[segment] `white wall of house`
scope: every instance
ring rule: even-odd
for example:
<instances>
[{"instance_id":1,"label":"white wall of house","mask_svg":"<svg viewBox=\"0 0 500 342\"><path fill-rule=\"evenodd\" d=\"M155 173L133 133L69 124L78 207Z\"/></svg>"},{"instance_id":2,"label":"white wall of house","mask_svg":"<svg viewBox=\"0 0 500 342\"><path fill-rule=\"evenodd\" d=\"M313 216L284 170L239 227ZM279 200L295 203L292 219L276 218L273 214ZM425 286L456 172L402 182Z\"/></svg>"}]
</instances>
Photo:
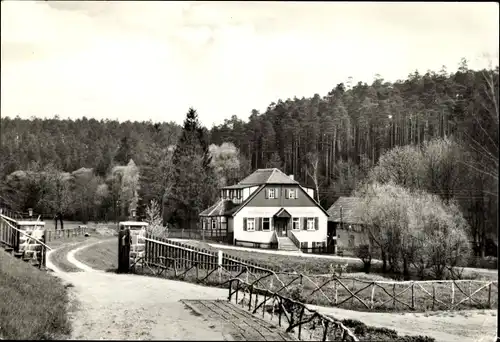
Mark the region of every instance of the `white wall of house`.
<instances>
[{"instance_id":1,"label":"white wall of house","mask_svg":"<svg viewBox=\"0 0 500 342\"><path fill-rule=\"evenodd\" d=\"M315 199L314 194L314 189L310 188L305 188L306 191L311 198Z\"/></svg>"},{"instance_id":2,"label":"white wall of house","mask_svg":"<svg viewBox=\"0 0 500 342\"><path fill-rule=\"evenodd\" d=\"M245 207L233 217L234 223L234 238L237 240L267 243L271 242L274 234L274 227L271 228L271 231L243 231L243 218L256 217L267 217L272 218L274 214L278 212L282 207ZM318 217L318 230L307 231L301 229L294 232L299 241L321 242L326 241L327 235L327 216L322 210L317 207L285 207L292 217L297 217L301 218L306 217Z\"/></svg>"},{"instance_id":3,"label":"white wall of house","mask_svg":"<svg viewBox=\"0 0 500 342\"><path fill-rule=\"evenodd\" d=\"M253 186L255 187L244 188L243 190L242 201L246 200L249 196L253 194L259 187L260 186Z\"/></svg>"}]
</instances>

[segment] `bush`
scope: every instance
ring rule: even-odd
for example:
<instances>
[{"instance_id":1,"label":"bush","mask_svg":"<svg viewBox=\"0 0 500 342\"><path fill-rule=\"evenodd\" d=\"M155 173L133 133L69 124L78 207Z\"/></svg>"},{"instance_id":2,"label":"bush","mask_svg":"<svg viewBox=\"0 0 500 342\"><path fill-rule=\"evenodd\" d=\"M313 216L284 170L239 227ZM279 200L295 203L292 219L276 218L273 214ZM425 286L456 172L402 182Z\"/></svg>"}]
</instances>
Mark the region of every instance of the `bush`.
<instances>
[{"instance_id":1,"label":"bush","mask_svg":"<svg viewBox=\"0 0 500 342\"><path fill-rule=\"evenodd\" d=\"M351 319L345 319L341 321L341 322L352 331L357 338L361 341L386 341L409 342L435 342L434 338L427 336L399 336L395 330L386 328L381 328L368 326L362 322L357 320Z\"/></svg>"},{"instance_id":2,"label":"bush","mask_svg":"<svg viewBox=\"0 0 500 342\"><path fill-rule=\"evenodd\" d=\"M498 267L498 258L489 256L491 257L480 258L482 257L471 256L467 263L466 267L478 268L491 269L497 269Z\"/></svg>"},{"instance_id":3,"label":"bush","mask_svg":"<svg viewBox=\"0 0 500 342\"><path fill-rule=\"evenodd\" d=\"M363 263L363 269L365 273L369 273L370 272L372 256L371 254L370 247L368 244L364 244L357 247L357 257L361 259Z\"/></svg>"}]
</instances>

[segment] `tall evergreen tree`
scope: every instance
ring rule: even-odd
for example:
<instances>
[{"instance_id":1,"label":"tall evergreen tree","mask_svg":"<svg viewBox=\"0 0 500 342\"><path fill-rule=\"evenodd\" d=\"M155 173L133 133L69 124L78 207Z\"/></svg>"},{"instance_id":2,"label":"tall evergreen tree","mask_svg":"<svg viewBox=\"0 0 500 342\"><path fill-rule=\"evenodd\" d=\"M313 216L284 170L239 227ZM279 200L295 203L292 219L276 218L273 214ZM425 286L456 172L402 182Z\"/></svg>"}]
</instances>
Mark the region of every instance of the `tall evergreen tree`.
<instances>
[{"instance_id":1,"label":"tall evergreen tree","mask_svg":"<svg viewBox=\"0 0 500 342\"><path fill-rule=\"evenodd\" d=\"M131 146L129 137L127 135L123 136L120 142L120 145L116 154L114 158L114 160L117 164L122 165L127 165L129 161L131 158L131 151L132 147Z\"/></svg>"},{"instance_id":2,"label":"tall evergreen tree","mask_svg":"<svg viewBox=\"0 0 500 342\"><path fill-rule=\"evenodd\" d=\"M195 228L199 213L214 201L217 187L217 182L214 171L210 163L211 159L208 147L208 139L206 135L206 130L200 125L196 111L191 107L186 116L182 133L173 155L172 160L172 175L171 181L172 187L170 193L166 193L166 203L165 212L167 221L177 226L184 228Z\"/></svg>"}]
</instances>

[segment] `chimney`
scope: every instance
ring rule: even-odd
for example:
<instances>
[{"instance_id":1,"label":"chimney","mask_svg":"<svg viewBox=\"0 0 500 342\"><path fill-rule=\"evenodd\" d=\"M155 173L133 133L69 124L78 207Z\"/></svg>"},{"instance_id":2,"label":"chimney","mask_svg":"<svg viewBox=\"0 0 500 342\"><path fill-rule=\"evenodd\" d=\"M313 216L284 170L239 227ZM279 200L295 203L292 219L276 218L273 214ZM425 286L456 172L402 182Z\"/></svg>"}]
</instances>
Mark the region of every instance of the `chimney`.
<instances>
[{"instance_id":1,"label":"chimney","mask_svg":"<svg viewBox=\"0 0 500 342\"><path fill-rule=\"evenodd\" d=\"M294 179L294 175L289 175L289 176L293 181Z\"/></svg>"}]
</instances>

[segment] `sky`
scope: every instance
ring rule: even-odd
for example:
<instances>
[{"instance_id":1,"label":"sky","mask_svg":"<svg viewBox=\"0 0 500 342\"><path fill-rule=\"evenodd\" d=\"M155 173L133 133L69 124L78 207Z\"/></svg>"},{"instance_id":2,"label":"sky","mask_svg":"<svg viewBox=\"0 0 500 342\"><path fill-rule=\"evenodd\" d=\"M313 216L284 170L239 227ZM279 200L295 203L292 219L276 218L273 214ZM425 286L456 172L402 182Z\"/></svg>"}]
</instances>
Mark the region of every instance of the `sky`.
<instances>
[{"instance_id":1,"label":"sky","mask_svg":"<svg viewBox=\"0 0 500 342\"><path fill-rule=\"evenodd\" d=\"M246 121L253 108L263 112L270 103L279 99L327 94L337 84L351 79L371 83L377 73L389 81L403 79L413 71L439 70L445 64L449 71L455 71L462 57L468 58L471 68L487 67L489 62L498 65L499 30L499 7L497 3L433 2L420 3L302 2L150 2L145 1L109 2L75 1L59 2L1 1L1 116L79 118L83 117L124 121L167 121L182 122L189 107L197 109L201 123L209 127L235 115Z\"/></svg>"}]
</instances>

